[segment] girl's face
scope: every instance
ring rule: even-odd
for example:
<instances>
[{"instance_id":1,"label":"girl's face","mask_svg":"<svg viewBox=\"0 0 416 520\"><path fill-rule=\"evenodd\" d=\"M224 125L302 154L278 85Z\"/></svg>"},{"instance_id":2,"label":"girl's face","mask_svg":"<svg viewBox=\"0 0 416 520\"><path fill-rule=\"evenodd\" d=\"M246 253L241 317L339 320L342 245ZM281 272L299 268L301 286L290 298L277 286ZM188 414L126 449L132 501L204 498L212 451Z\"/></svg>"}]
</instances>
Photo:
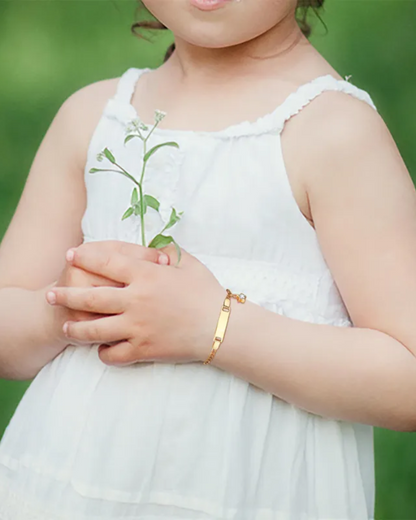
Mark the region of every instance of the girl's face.
<instances>
[{"instance_id":1,"label":"girl's face","mask_svg":"<svg viewBox=\"0 0 416 520\"><path fill-rule=\"evenodd\" d=\"M177 37L193 45L210 48L220 48L240 44L253 39L265 33L274 27L284 18L288 16L294 16L297 0L226 0L219 8L212 10L203 10L194 5L198 2L208 4L210 0L142 0L145 7Z\"/></svg>"}]
</instances>

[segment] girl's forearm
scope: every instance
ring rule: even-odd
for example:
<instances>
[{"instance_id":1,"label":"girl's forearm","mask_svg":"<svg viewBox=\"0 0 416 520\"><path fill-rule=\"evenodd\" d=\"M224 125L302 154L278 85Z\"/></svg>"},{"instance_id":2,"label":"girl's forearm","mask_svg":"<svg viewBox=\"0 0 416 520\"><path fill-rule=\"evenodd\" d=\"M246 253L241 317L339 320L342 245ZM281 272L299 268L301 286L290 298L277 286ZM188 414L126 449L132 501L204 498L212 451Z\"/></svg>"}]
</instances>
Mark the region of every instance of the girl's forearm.
<instances>
[{"instance_id":1,"label":"girl's forearm","mask_svg":"<svg viewBox=\"0 0 416 520\"><path fill-rule=\"evenodd\" d=\"M45 298L46 288L34 291L16 287L6 287L0 289L0 378L24 380L33 378L42 367L56 356L64 347L63 343L56 339L56 331L54 330L53 307L49 305Z\"/></svg>"},{"instance_id":2,"label":"girl's forearm","mask_svg":"<svg viewBox=\"0 0 416 520\"><path fill-rule=\"evenodd\" d=\"M244 305L233 301L230 318L224 340L211 364L235 375L272 394L309 412L329 418L373 425L399 431L416 431L416 359L404 345L385 333L372 329L316 324L286 317L266 309L247 300Z\"/></svg>"}]
</instances>

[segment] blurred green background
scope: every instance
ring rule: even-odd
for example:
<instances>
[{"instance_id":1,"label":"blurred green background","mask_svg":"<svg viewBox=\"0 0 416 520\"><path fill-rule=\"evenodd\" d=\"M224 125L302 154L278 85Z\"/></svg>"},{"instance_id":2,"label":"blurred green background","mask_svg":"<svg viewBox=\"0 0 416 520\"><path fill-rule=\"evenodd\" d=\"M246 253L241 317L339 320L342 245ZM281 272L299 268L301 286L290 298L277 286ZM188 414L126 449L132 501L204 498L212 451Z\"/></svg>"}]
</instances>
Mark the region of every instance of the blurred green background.
<instances>
[{"instance_id":1,"label":"blurred green background","mask_svg":"<svg viewBox=\"0 0 416 520\"><path fill-rule=\"evenodd\" d=\"M150 43L131 35L130 26L137 16L135 0L52 0L0 1L0 145L1 155L0 178L0 239L4 234L15 210L36 150L58 108L71 93L85 85L98 80L118 76L129 67L157 67L162 63L165 48L173 39L169 32L157 32ZM416 2L396 0L327 0L327 5L321 14L329 33L313 16L314 32L311 40L342 76L352 75L351 82L369 92L389 128L414 179L416 174L416 122L416 42L415 38ZM416 520L416 434L397 432L375 428L376 473L377 487L376 520ZM0 435L5 428L28 383L0 380Z\"/></svg>"}]
</instances>

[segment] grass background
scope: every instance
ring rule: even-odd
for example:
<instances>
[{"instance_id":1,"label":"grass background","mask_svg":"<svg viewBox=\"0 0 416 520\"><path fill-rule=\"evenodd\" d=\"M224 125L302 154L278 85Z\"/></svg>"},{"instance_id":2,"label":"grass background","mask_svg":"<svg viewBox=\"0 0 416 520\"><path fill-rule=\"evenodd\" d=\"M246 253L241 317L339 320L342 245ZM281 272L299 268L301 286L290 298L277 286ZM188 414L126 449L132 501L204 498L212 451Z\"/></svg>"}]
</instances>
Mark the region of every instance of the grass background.
<instances>
[{"instance_id":1,"label":"grass background","mask_svg":"<svg viewBox=\"0 0 416 520\"><path fill-rule=\"evenodd\" d=\"M135 0L0 0L0 220L0 240L6 230L15 210L37 148L58 108L72 92L91 82L120 75L129 67L157 67L162 63L164 50L173 39L169 31L155 36L152 42L141 41L130 33L130 26L137 15ZM416 46L414 29L416 18L416 2L404 0L328 0L322 16L329 32L316 20L312 42L343 76L352 75L351 82L369 92L389 128L412 175L416 175L416 122ZM397 432L375 428L376 478L377 487L376 520L416 520L416 434ZM0 436L29 383L0 380Z\"/></svg>"}]
</instances>

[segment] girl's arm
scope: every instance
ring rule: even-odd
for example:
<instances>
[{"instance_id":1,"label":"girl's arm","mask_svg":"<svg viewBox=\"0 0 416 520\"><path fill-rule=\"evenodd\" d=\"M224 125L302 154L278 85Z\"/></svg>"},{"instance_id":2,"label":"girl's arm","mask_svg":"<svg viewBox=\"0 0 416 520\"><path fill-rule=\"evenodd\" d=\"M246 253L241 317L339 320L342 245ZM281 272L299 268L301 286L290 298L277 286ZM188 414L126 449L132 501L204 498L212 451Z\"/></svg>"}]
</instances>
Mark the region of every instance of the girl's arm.
<instances>
[{"instance_id":1,"label":"girl's arm","mask_svg":"<svg viewBox=\"0 0 416 520\"><path fill-rule=\"evenodd\" d=\"M395 144L383 121L371 107L342 93L327 92L317 99L287 125L282 137L287 165L292 175L301 175L305 181L314 223L323 253L355 326L351 328L309 323L279 315L253 304L249 300L243 305L232 300L232 311L224 341L211 364L234 374L297 406L313 413L341 420L359 422L401 431L416 431L416 191ZM210 350L203 353L204 359L208 357Z\"/></svg>"},{"instance_id":2,"label":"girl's arm","mask_svg":"<svg viewBox=\"0 0 416 520\"><path fill-rule=\"evenodd\" d=\"M115 89L115 80L111 79L89 85L72 94L60 107L45 135L36 154L17 208L0 246L0 377L9 377L19 379L28 379L34 376L41 367L61 350L62 346L56 336L52 310L45 300L45 290L55 282L65 266L65 253L68 248L82 243L81 219L86 206L86 196L83 176L88 144L105 102Z\"/></svg>"},{"instance_id":3,"label":"girl's arm","mask_svg":"<svg viewBox=\"0 0 416 520\"><path fill-rule=\"evenodd\" d=\"M44 297L45 289L33 290L16 287L5 287L0 290L0 378L24 380L33 378L42 367L62 350L67 342L63 343L58 337L56 328L53 318L53 314Z\"/></svg>"}]
</instances>

